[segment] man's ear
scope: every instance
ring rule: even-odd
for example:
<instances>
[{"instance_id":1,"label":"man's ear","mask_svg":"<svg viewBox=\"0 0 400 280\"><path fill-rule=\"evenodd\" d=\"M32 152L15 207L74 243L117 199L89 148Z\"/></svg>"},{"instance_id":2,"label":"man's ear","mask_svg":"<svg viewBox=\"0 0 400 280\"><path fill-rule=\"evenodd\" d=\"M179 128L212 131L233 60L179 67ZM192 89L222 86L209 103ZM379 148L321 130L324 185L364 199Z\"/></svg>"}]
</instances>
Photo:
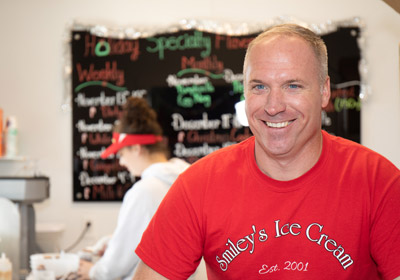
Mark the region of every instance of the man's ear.
<instances>
[{"instance_id":1,"label":"man's ear","mask_svg":"<svg viewBox=\"0 0 400 280\"><path fill-rule=\"evenodd\" d=\"M331 77L327 76L322 89L321 96L321 104L322 108L326 107L328 104L330 100L331 93L330 86L330 78Z\"/></svg>"}]
</instances>

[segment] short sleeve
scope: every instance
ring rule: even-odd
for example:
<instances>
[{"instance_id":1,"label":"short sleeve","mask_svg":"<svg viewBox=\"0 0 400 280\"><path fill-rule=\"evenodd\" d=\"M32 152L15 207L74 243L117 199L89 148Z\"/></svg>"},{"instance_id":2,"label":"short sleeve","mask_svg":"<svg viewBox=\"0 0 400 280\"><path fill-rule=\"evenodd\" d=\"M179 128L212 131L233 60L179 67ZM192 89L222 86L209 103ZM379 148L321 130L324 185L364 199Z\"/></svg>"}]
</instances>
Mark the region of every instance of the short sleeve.
<instances>
[{"instance_id":1,"label":"short sleeve","mask_svg":"<svg viewBox=\"0 0 400 280\"><path fill-rule=\"evenodd\" d=\"M390 280L394 279L400 275L400 171L390 163L384 164L377 167L374 185L379 191L374 192L373 202L374 210L372 214L371 243L371 253L373 258L376 262L379 270L385 280Z\"/></svg>"},{"instance_id":2,"label":"short sleeve","mask_svg":"<svg viewBox=\"0 0 400 280\"><path fill-rule=\"evenodd\" d=\"M143 235L140 243L136 251L137 255L150 267L162 275L170 279L186 279L194 273L201 259L202 255L203 240L201 215L202 201L201 189L194 185L188 186L185 179L181 176L170 189Z\"/></svg>"}]
</instances>

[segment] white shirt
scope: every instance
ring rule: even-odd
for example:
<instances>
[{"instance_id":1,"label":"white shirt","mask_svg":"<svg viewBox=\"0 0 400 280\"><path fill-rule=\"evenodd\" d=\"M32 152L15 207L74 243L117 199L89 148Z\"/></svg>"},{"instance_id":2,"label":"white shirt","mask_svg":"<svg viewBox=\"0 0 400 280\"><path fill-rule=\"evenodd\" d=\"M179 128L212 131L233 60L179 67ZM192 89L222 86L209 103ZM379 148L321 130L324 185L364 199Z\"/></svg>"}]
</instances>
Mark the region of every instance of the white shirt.
<instances>
[{"instance_id":1,"label":"white shirt","mask_svg":"<svg viewBox=\"0 0 400 280\"><path fill-rule=\"evenodd\" d=\"M134 251L139 243L143 233L169 188L181 172L182 172L190 165L181 159L173 158L167 162L154 164L150 166L143 172L140 180L134 184L130 190L124 196L118 218L117 226L109 242L106 250L103 256L95 264L90 271L90 278L95 280L128 279L132 279L134 271L139 261L138 257Z\"/></svg>"}]
</instances>

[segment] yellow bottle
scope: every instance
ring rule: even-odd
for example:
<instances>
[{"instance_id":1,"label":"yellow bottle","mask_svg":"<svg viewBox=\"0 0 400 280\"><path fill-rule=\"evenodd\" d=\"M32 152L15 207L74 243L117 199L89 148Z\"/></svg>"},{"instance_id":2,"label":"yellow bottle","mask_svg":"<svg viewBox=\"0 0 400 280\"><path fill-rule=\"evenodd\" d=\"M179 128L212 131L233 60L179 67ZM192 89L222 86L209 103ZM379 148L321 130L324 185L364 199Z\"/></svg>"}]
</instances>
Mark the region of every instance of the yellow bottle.
<instances>
[{"instance_id":1,"label":"yellow bottle","mask_svg":"<svg viewBox=\"0 0 400 280\"><path fill-rule=\"evenodd\" d=\"M0 280L12 280L12 265L8 258L6 257L5 253L2 253L0 260Z\"/></svg>"}]
</instances>

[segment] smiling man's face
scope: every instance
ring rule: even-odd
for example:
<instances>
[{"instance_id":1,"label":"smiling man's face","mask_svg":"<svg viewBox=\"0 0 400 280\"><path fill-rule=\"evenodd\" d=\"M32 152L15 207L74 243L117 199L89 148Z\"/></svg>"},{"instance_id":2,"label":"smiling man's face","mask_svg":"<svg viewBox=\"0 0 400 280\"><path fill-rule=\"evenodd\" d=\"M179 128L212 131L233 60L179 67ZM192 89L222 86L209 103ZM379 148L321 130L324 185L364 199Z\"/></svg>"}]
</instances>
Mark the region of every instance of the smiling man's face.
<instances>
[{"instance_id":1,"label":"smiling man's face","mask_svg":"<svg viewBox=\"0 0 400 280\"><path fill-rule=\"evenodd\" d=\"M244 79L244 84L246 103L246 112L250 127L256 138L256 151L262 151L267 157L284 158L289 159L307 151L315 151L317 145L321 145L321 110L329 100L329 78L321 85L319 74L319 66L318 61L310 45L303 39L297 36L281 36L273 35L254 45L249 54Z\"/></svg>"}]
</instances>

